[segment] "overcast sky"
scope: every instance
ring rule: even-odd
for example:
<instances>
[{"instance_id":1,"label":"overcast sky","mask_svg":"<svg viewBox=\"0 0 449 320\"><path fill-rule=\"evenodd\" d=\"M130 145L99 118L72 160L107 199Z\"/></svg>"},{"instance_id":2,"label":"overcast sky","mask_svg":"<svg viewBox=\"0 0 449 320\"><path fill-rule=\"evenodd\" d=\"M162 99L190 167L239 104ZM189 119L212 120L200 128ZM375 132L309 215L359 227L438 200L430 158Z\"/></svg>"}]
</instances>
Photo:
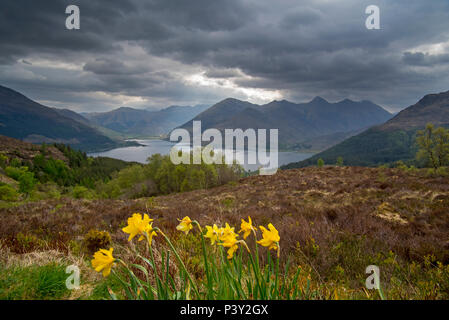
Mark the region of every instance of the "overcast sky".
<instances>
[{"instance_id":1,"label":"overcast sky","mask_svg":"<svg viewBox=\"0 0 449 320\"><path fill-rule=\"evenodd\" d=\"M318 95L332 102L343 99L370 100L394 112L413 104L425 94L449 90L449 0L368 0L110 0L104 1L94 0L0 0L0 84L19 91L48 106L69 108L76 111L106 111L122 106L141 108L158 108L176 105L213 104L229 96L259 104L285 99L295 102L305 102ZM70 4L78 5L81 12L81 30L67 30L65 7ZM369 4L380 7L380 30L367 30L365 9Z\"/></svg>"}]
</instances>

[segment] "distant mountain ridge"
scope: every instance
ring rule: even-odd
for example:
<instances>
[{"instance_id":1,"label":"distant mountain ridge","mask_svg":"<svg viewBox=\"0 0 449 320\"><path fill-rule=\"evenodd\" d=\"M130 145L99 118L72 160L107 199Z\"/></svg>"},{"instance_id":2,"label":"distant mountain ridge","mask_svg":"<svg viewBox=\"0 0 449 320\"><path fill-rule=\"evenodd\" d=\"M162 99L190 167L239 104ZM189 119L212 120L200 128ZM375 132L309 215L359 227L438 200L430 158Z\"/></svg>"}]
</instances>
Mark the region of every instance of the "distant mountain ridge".
<instances>
[{"instance_id":1,"label":"distant mountain ridge","mask_svg":"<svg viewBox=\"0 0 449 320\"><path fill-rule=\"evenodd\" d=\"M319 96L307 103L295 103L284 100L280 101L274 101L264 105L258 105L230 98L223 100L184 124L180 127L192 131L192 121L201 120L203 130L210 128L216 128L220 130L240 128L244 130L249 128L260 129L279 129L279 146L290 148L295 146L311 144L310 149L321 143L313 140L321 136L327 136L326 146L334 144L348 136L342 133L348 133L382 123L390 118L391 114L381 107L369 101L353 101L346 99L332 104ZM340 133L332 139L331 134Z\"/></svg>"},{"instance_id":2,"label":"distant mountain ridge","mask_svg":"<svg viewBox=\"0 0 449 320\"><path fill-rule=\"evenodd\" d=\"M113 140L100 133L100 132L82 122L73 119L74 115L72 111L68 110L56 110L52 108L44 106L11 89L0 86L0 134L33 143L40 143L44 142L49 143L58 142L68 144L75 148L85 151L102 150L110 149L124 144ZM72 117L67 116L69 112Z\"/></svg>"},{"instance_id":3,"label":"distant mountain ridge","mask_svg":"<svg viewBox=\"0 0 449 320\"><path fill-rule=\"evenodd\" d=\"M325 163L334 164L339 156L343 157L345 164L352 165L373 166L385 163L389 163L401 160L409 161L414 159L416 154L417 148L415 141L417 131L424 128L427 123L432 123L436 126L440 126L449 127L449 91L436 94L429 94L425 96L415 104L401 111L394 117L382 125L376 126L369 129L344 141L339 144L312 157L306 160L284 166L284 168L297 168L315 164L319 158L323 159Z\"/></svg>"},{"instance_id":4,"label":"distant mountain ridge","mask_svg":"<svg viewBox=\"0 0 449 320\"><path fill-rule=\"evenodd\" d=\"M369 101L354 101L346 99L332 104L319 96L307 103L294 103L286 100L274 101L264 105L259 105L231 98L226 99L210 107L206 105L188 106L173 106L157 111L153 111L123 107L108 112L79 114L71 110L50 108L33 101L13 90L0 86L0 134L35 143L48 142L61 142L85 151L105 150L124 145L119 139L130 137L164 136L178 126L192 131L192 120L202 120L202 129L215 128L222 130L240 128L245 130L249 128L260 129L279 129L279 144L280 148L310 151L322 150L358 133L363 129L382 123L391 118L391 114L381 107Z\"/></svg>"},{"instance_id":5,"label":"distant mountain ridge","mask_svg":"<svg viewBox=\"0 0 449 320\"><path fill-rule=\"evenodd\" d=\"M93 123L126 135L137 137L154 136L158 136L165 135L173 129L191 119L206 109L208 105L198 105L193 107L187 106L173 106L157 111L152 111L141 109L136 109L128 107L122 107L108 112L96 113L86 113L82 115Z\"/></svg>"}]
</instances>

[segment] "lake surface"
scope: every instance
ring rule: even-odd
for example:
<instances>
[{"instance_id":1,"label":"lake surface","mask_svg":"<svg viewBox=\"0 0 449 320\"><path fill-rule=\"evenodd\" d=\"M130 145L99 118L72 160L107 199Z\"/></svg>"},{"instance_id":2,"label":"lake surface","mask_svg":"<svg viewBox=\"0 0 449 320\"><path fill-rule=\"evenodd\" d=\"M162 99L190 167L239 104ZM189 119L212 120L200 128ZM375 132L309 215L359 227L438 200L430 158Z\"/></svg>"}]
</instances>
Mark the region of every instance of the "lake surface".
<instances>
[{"instance_id":1,"label":"lake surface","mask_svg":"<svg viewBox=\"0 0 449 320\"><path fill-rule=\"evenodd\" d=\"M152 155L158 153L164 155L169 154L171 149L177 143L155 139L150 140L133 140L144 146L137 146L118 148L103 152L87 154L90 156L97 157L99 156L120 159L126 161L132 161L142 163L147 163L147 159ZM314 155L311 153L285 152L278 152L278 165L281 166L293 162L301 161ZM247 164L245 160L243 167L247 170L253 171L258 169L260 165L258 164ZM255 151L237 150L236 153L244 155L246 160L249 153L255 153ZM190 146L186 145L181 147L182 150L189 150Z\"/></svg>"}]
</instances>

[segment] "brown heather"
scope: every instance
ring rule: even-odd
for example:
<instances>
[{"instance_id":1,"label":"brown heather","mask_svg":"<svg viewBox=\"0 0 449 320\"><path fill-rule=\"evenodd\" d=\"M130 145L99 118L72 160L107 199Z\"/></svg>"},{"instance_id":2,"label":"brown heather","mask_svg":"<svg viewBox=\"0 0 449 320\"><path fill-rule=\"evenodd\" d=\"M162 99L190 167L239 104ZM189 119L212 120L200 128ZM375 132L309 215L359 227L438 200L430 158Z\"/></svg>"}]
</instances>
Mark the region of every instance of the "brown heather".
<instances>
[{"instance_id":1,"label":"brown heather","mask_svg":"<svg viewBox=\"0 0 449 320\"><path fill-rule=\"evenodd\" d=\"M32 161L35 156L41 153L41 146L11 138L6 136L0 135L0 152L2 153L10 159L18 158L23 161ZM54 159L58 159L63 161L67 163L68 159L64 155L63 153L54 146L48 145L46 148L46 157L50 157Z\"/></svg>"},{"instance_id":2,"label":"brown heather","mask_svg":"<svg viewBox=\"0 0 449 320\"><path fill-rule=\"evenodd\" d=\"M280 245L283 259L289 256L302 265L307 263L313 270L314 277L320 280L331 279L338 281L335 272L343 272L351 279L355 279L351 286L361 288L364 284L360 279L369 264L395 263L396 259L406 264L414 262L419 263L430 260L425 256L432 255L431 261L449 264L449 177L428 177L423 170L412 173L397 169L349 167L325 167L279 171L275 176L255 176L242 179L238 182L210 189L161 196L154 199L122 200L81 200L67 199L42 201L0 210L0 239L12 252L21 253L41 249L54 249L70 251L74 243L80 243L87 232L92 229L104 230L110 233L114 244L126 244L127 236L121 230L129 216L135 212L148 212L154 220L154 224L179 241L179 245L195 252L200 250L185 244L175 229L179 218L187 216L203 225L228 222L239 230L241 218L251 217L255 225L266 225L271 222L278 230L281 237ZM155 237L156 247L160 242L160 237Z\"/></svg>"}]
</instances>

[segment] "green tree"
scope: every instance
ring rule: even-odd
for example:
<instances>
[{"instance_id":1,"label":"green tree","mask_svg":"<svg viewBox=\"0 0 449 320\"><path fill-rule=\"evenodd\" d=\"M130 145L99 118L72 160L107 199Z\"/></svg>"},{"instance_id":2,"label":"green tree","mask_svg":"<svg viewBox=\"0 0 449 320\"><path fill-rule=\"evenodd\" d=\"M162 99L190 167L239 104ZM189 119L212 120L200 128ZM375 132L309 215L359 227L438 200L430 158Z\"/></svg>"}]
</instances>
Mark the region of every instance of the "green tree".
<instances>
[{"instance_id":1,"label":"green tree","mask_svg":"<svg viewBox=\"0 0 449 320\"><path fill-rule=\"evenodd\" d=\"M22 162L21 160L17 158L14 158L11 160L9 165L12 167L20 167L22 166Z\"/></svg>"},{"instance_id":2,"label":"green tree","mask_svg":"<svg viewBox=\"0 0 449 320\"><path fill-rule=\"evenodd\" d=\"M449 130L442 127L435 128L433 124L428 123L425 129L417 132L416 141L419 147L418 151L416 155L417 159L425 161L425 165L432 167L436 169L440 167L448 165L449 161Z\"/></svg>"},{"instance_id":3,"label":"green tree","mask_svg":"<svg viewBox=\"0 0 449 320\"><path fill-rule=\"evenodd\" d=\"M343 166L344 162L342 157L340 155L337 159L337 163L336 161L337 166L341 166L339 167Z\"/></svg>"},{"instance_id":4,"label":"green tree","mask_svg":"<svg viewBox=\"0 0 449 320\"><path fill-rule=\"evenodd\" d=\"M7 166L5 169L6 175L13 179L17 181L19 181L20 177L25 173L28 172L28 167L15 167Z\"/></svg>"},{"instance_id":5,"label":"green tree","mask_svg":"<svg viewBox=\"0 0 449 320\"><path fill-rule=\"evenodd\" d=\"M242 169L240 165L212 164L173 164L168 155L163 156L159 154L155 154L148 158L148 164L144 165L136 165L123 169L112 177L110 181L97 184L97 192L101 197L114 198L118 197L129 198L147 196L158 194L166 194L176 192L180 192L213 187L222 184L239 179L242 175Z\"/></svg>"},{"instance_id":6,"label":"green tree","mask_svg":"<svg viewBox=\"0 0 449 320\"><path fill-rule=\"evenodd\" d=\"M87 188L83 186L78 186L80 185L76 186L75 186L72 192L73 197L76 199L91 199L94 197L91 191Z\"/></svg>"},{"instance_id":7,"label":"green tree","mask_svg":"<svg viewBox=\"0 0 449 320\"><path fill-rule=\"evenodd\" d=\"M15 189L12 187L6 184L4 185L0 185L0 200L7 201L16 201L18 197L18 195Z\"/></svg>"},{"instance_id":8,"label":"green tree","mask_svg":"<svg viewBox=\"0 0 449 320\"><path fill-rule=\"evenodd\" d=\"M321 168L322 167L324 166L324 160L320 158L319 160L318 158L317 165L317 166Z\"/></svg>"},{"instance_id":9,"label":"green tree","mask_svg":"<svg viewBox=\"0 0 449 320\"><path fill-rule=\"evenodd\" d=\"M33 190L36 183L34 176L34 173L30 172L25 172L20 176L19 181L19 192L26 194L28 194Z\"/></svg>"},{"instance_id":10,"label":"green tree","mask_svg":"<svg viewBox=\"0 0 449 320\"><path fill-rule=\"evenodd\" d=\"M7 164L8 158L7 156L1 153L0 154L0 168L4 168L3 169L5 168Z\"/></svg>"}]
</instances>

